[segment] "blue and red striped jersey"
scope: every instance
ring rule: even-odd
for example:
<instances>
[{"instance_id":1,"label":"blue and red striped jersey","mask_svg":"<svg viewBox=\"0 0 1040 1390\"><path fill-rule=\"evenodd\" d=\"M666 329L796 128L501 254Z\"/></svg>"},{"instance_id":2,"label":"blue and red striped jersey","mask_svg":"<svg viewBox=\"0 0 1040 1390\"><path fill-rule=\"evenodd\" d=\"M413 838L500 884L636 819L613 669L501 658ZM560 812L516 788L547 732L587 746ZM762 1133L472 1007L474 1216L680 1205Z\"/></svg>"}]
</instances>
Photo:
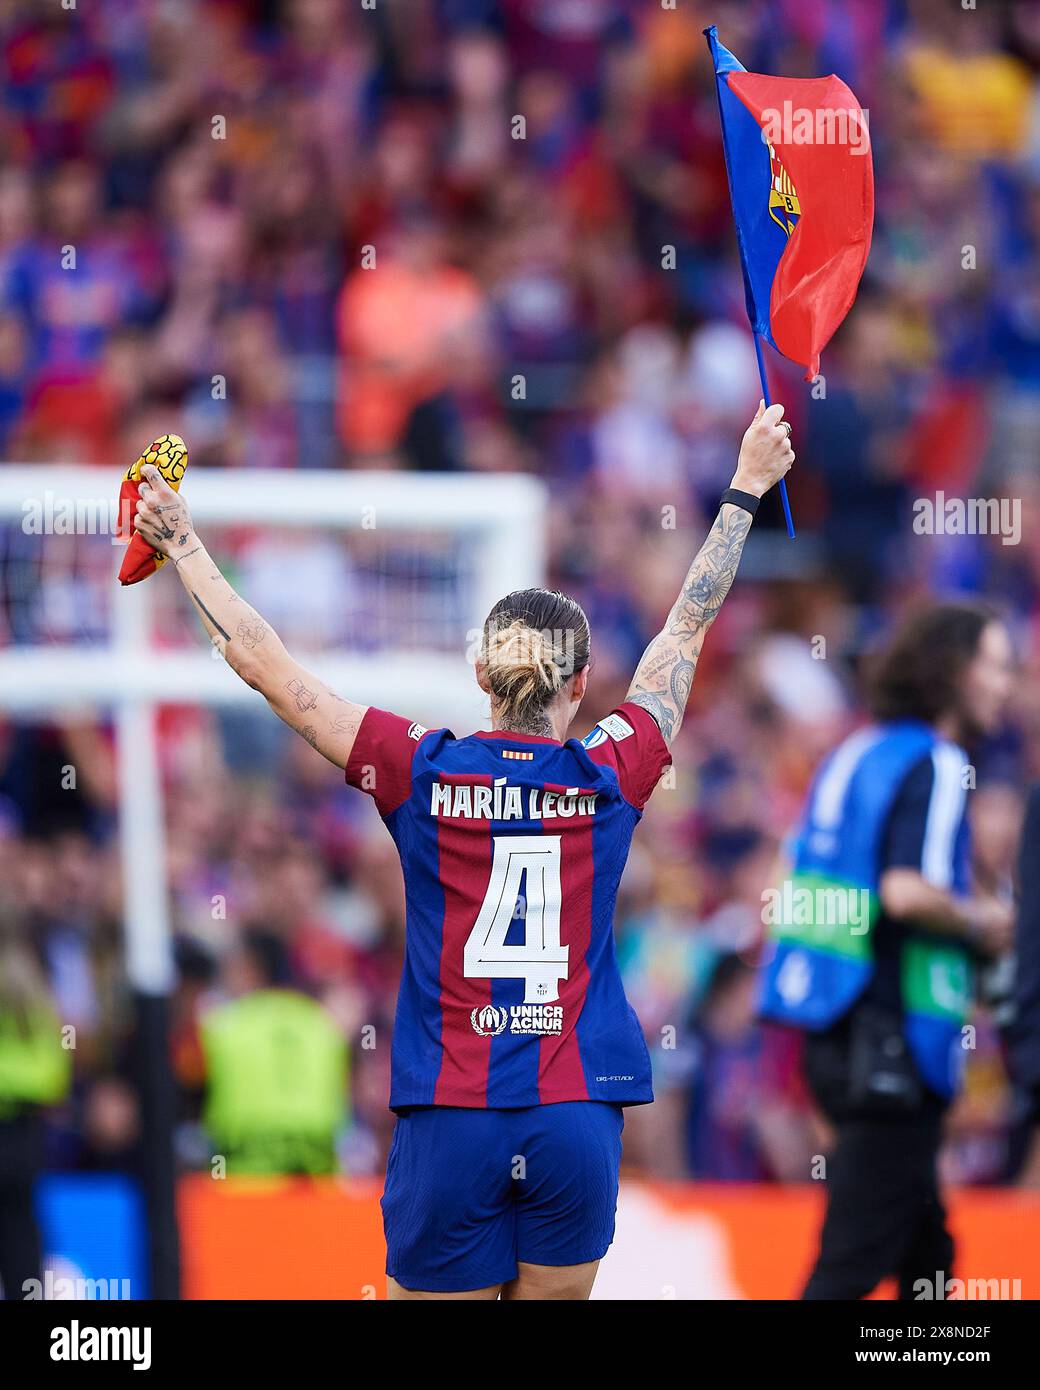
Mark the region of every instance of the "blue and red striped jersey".
<instances>
[{"instance_id":1,"label":"blue and red striped jersey","mask_svg":"<svg viewBox=\"0 0 1040 1390\"><path fill-rule=\"evenodd\" d=\"M637 705L623 704L580 742L495 730L457 739L448 729L432 731L381 710L367 710L346 770L347 782L372 794L399 851L406 889L406 946L392 1048L391 1109L433 1105L504 1108L587 1099L629 1104L652 1101L650 1061L640 1025L624 993L615 955L613 923L615 900L635 825L671 754L653 717Z\"/></svg>"}]
</instances>

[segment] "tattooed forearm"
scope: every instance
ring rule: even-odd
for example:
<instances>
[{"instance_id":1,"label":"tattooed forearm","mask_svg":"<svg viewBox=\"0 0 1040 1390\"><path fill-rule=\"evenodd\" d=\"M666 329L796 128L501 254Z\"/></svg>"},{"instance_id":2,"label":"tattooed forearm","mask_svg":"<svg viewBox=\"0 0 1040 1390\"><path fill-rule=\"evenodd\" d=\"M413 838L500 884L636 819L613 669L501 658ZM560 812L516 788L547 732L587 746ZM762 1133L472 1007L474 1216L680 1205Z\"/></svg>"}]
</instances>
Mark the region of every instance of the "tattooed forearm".
<instances>
[{"instance_id":1,"label":"tattooed forearm","mask_svg":"<svg viewBox=\"0 0 1040 1390\"><path fill-rule=\"evenodd\" d=\"M225 642L229 643L231 639L229 634L216 619L196 592L193 589L190 593L193 600L208 622L215 633L222 637Z\"/></svg>"},{"instance_id":2,"label":"tattooed forearm","mask_svg":"<svg viewBox=\"0 0 1040 1390\"><path fill-rule=\"evenodd\" d=\"M733 582L752 519L750 514L729 504L721 509L709 535L692 565L661 633L650 643L638 667L627 697L629 701L646 709L655 717L667 742L676 736L683 718L705 634L719 612Z\"/></svg>"},{"instance_id":3,"label":"tattooed forearm","mask_svg":"<svg viewBox=\"0 0 1040 1390\"><path fill-rule=\"evenodd\" d=\"M194 536L184 554L177 556L177 573L202 617L207 630L236 674L265 697L274 712L323 756L340 768L346 767L367 707L342 699L290 656L277 634L232 588Z\"/></svg>"},{"instance_id":4,"label":"tattooed forearm","mask_svg":"<svg viewBox=\"0 0 1040 1390\"><path fill-rule=\"evenodd\" d=\"M709 535L689 570L681 593L670 615L667 630L673 636L686 637L710 625L717 616L733 582L752 520L751 514L741 508L730 505L722 508Z\"/></svg>"},{"instance_id":5,"label":"tattooed forearm","mask_svg":"<svg viewBox=\"0 0 1040 1390\"><path fill-rule=\"evenodd\" d=\"M268 631L266 624L255 613L251 619L244 618L239 621L236 632L244 647L248 650L252 650L266 638Z\"/></svg>"}]
</instances>

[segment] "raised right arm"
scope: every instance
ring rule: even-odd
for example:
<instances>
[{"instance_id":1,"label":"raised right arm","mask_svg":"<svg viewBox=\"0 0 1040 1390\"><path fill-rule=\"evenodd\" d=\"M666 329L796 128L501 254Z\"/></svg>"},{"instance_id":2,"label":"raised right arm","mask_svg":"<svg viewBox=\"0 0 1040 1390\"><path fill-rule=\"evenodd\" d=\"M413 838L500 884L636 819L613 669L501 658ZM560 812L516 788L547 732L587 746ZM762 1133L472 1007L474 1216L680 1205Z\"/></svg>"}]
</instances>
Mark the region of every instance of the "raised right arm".
<instances>
[{"instance_id":1,"label":"raised right arm","mask_svg":"<svg viewBox=\"0 0 1040 1390\"><path fill-rule=\"evenodd\" d=\"M367 707L342 698L292 658L275 631L235 591L219 571L196 534L184 499L172 490L154 467L146 466L134 526L148 543L169 557L207 633L233 670L249 685L262 693L276 714L336 766L345 768Z\"/></svg>"}]
</instances>

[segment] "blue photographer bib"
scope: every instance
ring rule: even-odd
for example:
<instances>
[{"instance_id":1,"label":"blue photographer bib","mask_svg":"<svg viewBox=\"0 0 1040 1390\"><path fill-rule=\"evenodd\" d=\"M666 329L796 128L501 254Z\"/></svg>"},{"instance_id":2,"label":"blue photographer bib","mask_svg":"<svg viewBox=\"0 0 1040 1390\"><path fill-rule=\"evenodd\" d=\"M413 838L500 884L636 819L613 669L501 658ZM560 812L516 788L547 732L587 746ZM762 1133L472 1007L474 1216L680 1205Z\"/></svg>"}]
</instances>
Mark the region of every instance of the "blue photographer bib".
<instances>
[{"instance_id":1,"label":"blue photographer bib","mask_svg":"<svg viewBox=\"0 0 1040 1390\"><path fill-rule=\"evenodd\" d=\"M921 723L910 721L871 726L854 733L831 754L817 774L793 849L793 868L789 880L772 896L770 926L775 948L763 973L760 1010L764 1017L810 1031L822 1031L838 1021L865 992L875 973L875 930L880 913L879 885L886 828L892 808L909 773L926 757L933 761L934 787L928 810L920 870L928 880L961 895L969 889L969 846L964 785L965 752ZM964 1059L963 1032L972 998L973 974L970 951L955 938L905 930L899 948L899 978L906 1039L922 1077L931 1090L949 1099L957 1089Z\"/></svg>"}]
</instances>

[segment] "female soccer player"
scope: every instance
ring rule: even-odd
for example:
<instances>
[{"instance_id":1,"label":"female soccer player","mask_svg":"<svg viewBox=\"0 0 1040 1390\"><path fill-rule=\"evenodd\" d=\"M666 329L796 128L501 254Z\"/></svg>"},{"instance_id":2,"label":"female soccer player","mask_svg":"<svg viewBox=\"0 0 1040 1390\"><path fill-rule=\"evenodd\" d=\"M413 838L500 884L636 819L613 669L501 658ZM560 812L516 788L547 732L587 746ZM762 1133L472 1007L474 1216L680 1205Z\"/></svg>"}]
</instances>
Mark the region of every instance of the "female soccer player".
<instances>
[{"instance_id":1,"label":"female soccer player","mask_svg":"<svg viewBox=\"0 0 1040 1390\"><path fill-rule=\"evenodd\" d=\"M263 693L275 712L374 800L401 854L407 901L406 953L392 1046L391 1107L398 1115L383 1201L391 1298L585 1299L613 1236L624 1106L652 1101L650 1062L640 1026L624 995L613 944L613 906L635 825L671 754L705 636L730 589L759 498L788 472L794 457L781 405L761 406L743 439L734 480L661 632L646 649L624 703L581 741L566 736L587 687L590 635L583 609L561 593L536 589L509 594L488 615L475 677L490 699L492 730L460 738L342 698L294 661L276 635L219 574L193 529L185 501L148 466L134 525L147 542L170 557L210 636L242 679Z\"/></svg>"}]
</instances>

